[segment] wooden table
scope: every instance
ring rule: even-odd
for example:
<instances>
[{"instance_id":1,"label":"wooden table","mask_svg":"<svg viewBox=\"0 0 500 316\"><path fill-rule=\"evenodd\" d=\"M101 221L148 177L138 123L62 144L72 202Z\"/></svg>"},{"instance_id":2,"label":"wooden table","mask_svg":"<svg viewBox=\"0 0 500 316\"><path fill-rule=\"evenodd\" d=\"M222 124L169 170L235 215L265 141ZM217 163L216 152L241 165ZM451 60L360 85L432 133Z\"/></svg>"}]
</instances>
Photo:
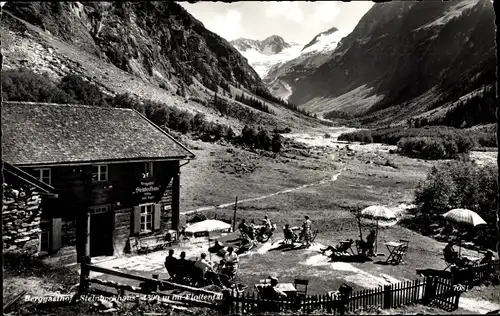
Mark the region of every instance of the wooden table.
<instances>
[{"instance_id":1,"label":"wooden table","mask_svg":"<svg viewBox=\"0 0 500 316\"><path fill-rule=\"evenodd\" d=\"M383 244L387 247L387 248L389 252L389 255L386 261L388 263L392 262L396 263L400 263L397 261L399 261L395 256L395 251L401 246L405 244L398 242L387 242Z\"/></svg>"}]
</instances>

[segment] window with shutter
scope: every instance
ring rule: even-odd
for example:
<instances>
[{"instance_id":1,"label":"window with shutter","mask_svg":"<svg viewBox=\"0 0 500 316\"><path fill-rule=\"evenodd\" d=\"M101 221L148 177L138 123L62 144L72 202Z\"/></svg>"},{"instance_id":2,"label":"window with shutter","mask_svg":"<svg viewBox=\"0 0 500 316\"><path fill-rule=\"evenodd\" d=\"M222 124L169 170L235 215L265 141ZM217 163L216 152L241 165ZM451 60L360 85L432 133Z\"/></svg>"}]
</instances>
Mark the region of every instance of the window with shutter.
<instances>
[{"instance_id":1,"label":"window with shutter","mask_svg":"<svg viewBox=\"0 0 500 316\"><path fill-rule=\"evenodd\" d=\"M158 230L160 229L161 217L161 213L162 205L160 204L154 204L154 209L153 222L154 220L153 228L154 230Z\"/></svg>"},{"instance_id":2,"label":"window with shutter","mask_svg":"<svg viewBox=\"0 0 500 316\"><path fill-rule=\"evenodd\" d=\"M134 206L132 217L132 231L134 234L138 234L140 232L141 226L141 208L140 206L136 206L135 208Z\"/></svg>"}]
</instances>

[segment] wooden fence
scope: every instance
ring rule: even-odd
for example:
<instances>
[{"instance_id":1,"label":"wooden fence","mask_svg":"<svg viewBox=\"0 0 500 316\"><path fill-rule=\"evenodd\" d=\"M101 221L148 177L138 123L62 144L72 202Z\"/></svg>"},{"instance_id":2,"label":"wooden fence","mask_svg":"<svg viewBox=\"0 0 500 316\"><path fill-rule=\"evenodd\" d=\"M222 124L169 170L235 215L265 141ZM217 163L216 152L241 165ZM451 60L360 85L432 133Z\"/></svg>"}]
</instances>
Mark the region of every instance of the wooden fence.
<instances>
[{"instance_id":1,"label":"wooden fence","mask_svg":"<svg viewBox=\"0 0 500 316\"><path fill-rule=\"evenodd\" d=\"M454 284L461 284L467 286L469 289L478 284L482 282L489 276L494 272L499 273L500 269L500 260L496 260L491 263L483 264L475 266L460 269L454 268L451 269L451 279Z\"/></svg>"},{"instance_id":2,"label":"wooden fence","mask_svg":"<svg viewBox=\"0 0 500 316\"><path fill-rule=\"evenodd\" d=\"M415 280L391 284L372 289L353 291L346 298L339 295L313 295L281 300L269 300L263 299L254 293L249 293L241 295L226 296L221 310L222 314L254 314L268 312L276 313L291 312L310 313L314 311L337 315L341 315L370 307L388 309L416 303L421 303L438 307L447 310L457 309L461 291L453 286L451 280L442 279L429 277Z\"/></svg>"},{"instance_id":3,"label":"wooden fence","mask_svg":"<svg viewBox=\"0 0 500 316\"><path fill-rule=\"evenodd\" d=\"M298 312L307 314L316 311L336 315L342 315L371 307L387 309L417 303L435 306L447 310L457 309L461 291L450 279L431 277L386 285L382 287L354 291L345 296L337 294L329 295L314 295L302 296L280 300L265 300L255 293L242 294L235 292L227 292L223 295L212 291L174 283L164 280L135 275L100 267L87 263L81 263L80 294L91 293L123 296L128 292L132 293L149 294L153 293L158 297L162 297L161 302L174 305L185 304L203 306L218 309L222 315L233 314L256 314L268 312L274 313L293 312ZM208 301L189 297L175 297L163 291L177 289L212 298ZM115 276L113 277L125 279L124 283L90 276L91 272L95 272ZM129 284L138 282L138 286Z\"/></svg>"},{"instance_id":4,"label":"wooden fence","mask_svg":"<svg viewBox=\"0 0 500 316\"><path fill-rule=\"evenodd\" d=\"M214 292L203 289L192 287L171 282L122 272L111 269L102 268L88 263L82 263L81 268L79 292L81 294L91 293L105 295L123 296L129 293L135 293L139 299L142 297L146 299L155 297L165 303L180 305L188 303L188 304L207 307L218 307L219 303L223 298L221 293ZM171 290L173 289L190 292L197 294L201 297L206 297L210 300L202 300L194 298L177 296L174 297L170 294L165 293L163 290ZM124 280L120 282L90 276L91 272L95 272L113 276L117 278ZM145 294L155 294L153 295L143 295ZM137 285L129 284L132 283Z\"/></svg>"}]
</instances>

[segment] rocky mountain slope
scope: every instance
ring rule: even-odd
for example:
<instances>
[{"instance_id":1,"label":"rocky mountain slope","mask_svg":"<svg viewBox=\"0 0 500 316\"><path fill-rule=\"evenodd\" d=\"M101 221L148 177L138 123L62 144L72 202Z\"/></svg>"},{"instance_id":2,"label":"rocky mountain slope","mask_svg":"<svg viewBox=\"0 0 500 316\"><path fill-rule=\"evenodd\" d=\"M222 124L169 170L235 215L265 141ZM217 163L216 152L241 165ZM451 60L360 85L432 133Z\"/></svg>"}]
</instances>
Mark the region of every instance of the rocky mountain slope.
<instances>
[{"instance_id":1,"label":"rocky mountain slope","mask_svg":"<svg viewBox=\"0 0 500 316\"><path fill-rule=\"evenodd\" d=\"M317 68L321 63L325 61L329 55L335 48L342 37L346 35L334 27L315 36L310 42L305 45L285 42L281 37L274 35L262 41L242 38L229 42L242 53L264 81L270 89L274 96L285 99L286 100L291 93L293 86L297 79L302 76L306 70Z\"/></svg>"},{"instance_id":2,"label":"rocky mountain slope","mask_svg":"<svg viewBox=\"0 0 500 316\"><path fill-rule=\"evenodd\" d=\"M44 2L16 3L8 2L3 8L2 30L2 47L4 51L4 69L29 68L39 72L47 72L50 80L56 80L68 73L76 73L98 85L105 93L114 94L127 92L133 95L191 111L206 113L209 119L241 128L245 122L240 118L223 116L216 110L205 105L213 98L214 90L234 106L244 108L248 106L234 100L233 96L244 92L249 95L259 89L265 89L265 85L244 57L224 39L209 31L175 2ZM280 105L268 102L272 114L249 109L259 115L259 123L269 126L288 124L318 124Z\"/></svg>"},{"instance_id":3,"label":"rocky mountain slope","mask_svg":"<svg viewBox=\"0 0 500 316\"><path fill-rule=\"evenodd\" d=\"M297 82L303 77L311 73L326 61L331 54L335 50L341 39L348 34L334 27L317 35L307 44L301 50L295 57L285 62L277 64L270 69L264 79L264 81L273 95L288 100L294 89Z\"/></svg>"},{"instance_id":4,"label":"rocky mountain slope","mask_svg":"<svg viewBox=\"0 0 500 316\"><path fill-rule=\"evenodd\" d=\"M444 2L396 2L375 4L360 21L352 33L345 37L327 61L312 71L299 78L294 86L290 101L314 112L323 113L333 110L348 112L352 114L361 115L365 122L390 122L395 118L404 120L434 108L443 107L462 96L495 81L495 40L494 12L490 0L464 0Z\"/></svg>"},{"instance_id":5,"label":"rocky mountain slope","mask_svg":"<svg viewBox=\"0 0 500 316\"><path fill-rule=\"evenodd\" d=\"M273 35L262 41L240 38L230 42L248 61L262 79L264 79L272 68L294 58L299 55L302 45L294 43L287 43L281 36Z\"/></svg>"},{"instance_id":6,"label":"rocky mountain slope","mask_svg":"<svg viewBox=\"0 0 500 316\"><path fill-rule=\"evenodd\" d=\"M232 45L241 52L246 52L250 50L254 50L260 53L267 55L273 55L278 54L289 48L299 44L293 43L288 43L281 37L277 35L273 35L261 41L242 38L237 39L229 42Z\"/></svg>"}]
</instances>

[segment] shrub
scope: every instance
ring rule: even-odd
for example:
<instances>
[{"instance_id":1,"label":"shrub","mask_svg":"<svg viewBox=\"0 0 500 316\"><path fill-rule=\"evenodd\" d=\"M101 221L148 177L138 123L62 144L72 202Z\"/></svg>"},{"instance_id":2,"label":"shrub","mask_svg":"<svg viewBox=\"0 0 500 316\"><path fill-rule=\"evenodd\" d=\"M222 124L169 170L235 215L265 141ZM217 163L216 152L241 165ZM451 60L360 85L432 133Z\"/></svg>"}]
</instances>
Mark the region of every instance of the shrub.
<instances>
[{"instance_id":1,"label":"shrub","mask_svg":"<svg viewBox=\"0 0 500 316\"><path fill-rule=\"evenodd\" d=\"M433 137L406 137L399 140L397 145L400 152L406 154L420 157L426 159L454 159L458 158L459 154L467 154L471 148L467 143L467 141L463 141L460 146L456 143L461 139L453 139Z\"/></svg>"},{"instance_id":2,"label":"shrub","mask_svg":"<svg viewBox=\"0 0 500 316\"><path fill-rule=\"evenodd\" d=\"M63 77L58 85L59 88L64 91L74 99L79 101L79 103L87 105L102 106L108 106L106 99L103 94L98 87L88 81L77 75L73 74L69 74Z\"/></svg>"},{"instance_id":3,"label":"shrub","mask_svg":"<svg viewBox=\"0 0 500 316\"><path fill-rule=\"evenodd\" d=\"M271 141L272 141L267 131L263 129L260 129L257 135L257 140L256 145L257 147L265 150L269 150L271 146Z\"/></svg>"},{"instance_id":4,"label":"shrub","mask_svg":"<svg viewBox=\"0 0 500 316\"><path fill-rule=\"evenodd\" d=\"M454 208L465 208L474 211L482 217L488 224L478 231L478 241L486 245L494 243L496 216L497 195L498 185L497 180L498 170L496 166L487 166L481 167L469 161L460 160L451 162L443 165L438 168L434 166L429 173L426 180L420 184L415 193L415 200L418 214L427 216L431 218L435 216L439 217L446 212Z\"/></svg>"},{"instance_id":5,"label":"shrub","mask_svg":"<svg viewBox=\"0 0 500 316\"><path fill-rule=\"evenodd\" d=\"M371 135L367 134L365 135L363 135L362 138L362 142L365 143L372 143L373 141L373 139Z\"/></svg>"},{"instance_id":6,"label":"shrub","mask_svg":"<svg viewBox=\"0 0 500 316\"><path fill-rule=\"evenodd\" d=\"M282 141L281 136L279 133L275 133L273 134L272 143L272 151L276 153L278 153L281 151L282 147Z\"/></svg>"},{"instance_id":7,"label":"shrub","mask_svg":"<svg viewBox=\"0 0 500 316\"><path fill-rule=\"evenodd\" d=\"M47 81L47 75L34 73L33 71L26 69L20 69L18 70L3 70L1 73L1 79L3 99L7 101L49 102L58 103L76 103L76 101L67 93L55 85Z\"/></svg>"},{"instance_id":8,"label":"shrub","mask_svg":"<svg viewBox=\"0 0 500 316\"><path fill-rule=\"evenodd\" d=\"M256 133L255 129L252 128L247 125L245 125L242 131L241 135L241 139L243 143L248 145L252 147L253 146L254 146L257 133Z\"/></svg>"}]
</instances>

